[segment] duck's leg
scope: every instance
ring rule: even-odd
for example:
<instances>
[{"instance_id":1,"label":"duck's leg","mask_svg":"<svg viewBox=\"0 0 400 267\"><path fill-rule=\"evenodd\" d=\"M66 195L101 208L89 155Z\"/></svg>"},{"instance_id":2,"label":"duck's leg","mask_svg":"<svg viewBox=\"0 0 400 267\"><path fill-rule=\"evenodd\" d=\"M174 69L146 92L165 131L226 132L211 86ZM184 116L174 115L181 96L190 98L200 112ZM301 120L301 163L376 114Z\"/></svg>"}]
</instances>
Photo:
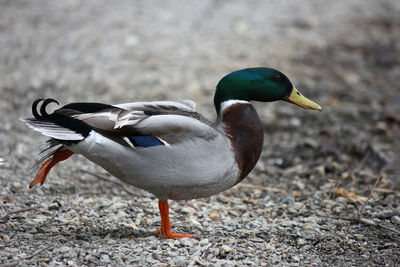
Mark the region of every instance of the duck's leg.
<instances>
[{"instance_id":1,"label":"duck's leg","mask_svg":"<svg viewBox=\"0 0 400 267\"><path fill-rule=\"evenodd\" d=\"M34 180L30 183L29 188L32 188L35 184L39 183L42 185L44 182L48 174L52 167L56 165L59 162L65 160L75 153L71 151L66 149L64 150L60 150L55 153L41 165L36 176Z\"/></svg>"},{"instance_id":2,"label":"duck's leg","mask_svg":"<svg viewBox=\"0 0 400 267\"><path fill-rule=\"evenodd\" d=\"M187 234L173 233L171 230L171 226L169 218L169 208L168 201L164 201L160 200L158 204L159 208L161 217L161 226L160 230L156 232L156 235L159 235L161 231L161 233L162 237L168 239L172 239L179 238L188 237L190 238L194 236L199 236L195 234Z\"/></svg>"}]
</instances>

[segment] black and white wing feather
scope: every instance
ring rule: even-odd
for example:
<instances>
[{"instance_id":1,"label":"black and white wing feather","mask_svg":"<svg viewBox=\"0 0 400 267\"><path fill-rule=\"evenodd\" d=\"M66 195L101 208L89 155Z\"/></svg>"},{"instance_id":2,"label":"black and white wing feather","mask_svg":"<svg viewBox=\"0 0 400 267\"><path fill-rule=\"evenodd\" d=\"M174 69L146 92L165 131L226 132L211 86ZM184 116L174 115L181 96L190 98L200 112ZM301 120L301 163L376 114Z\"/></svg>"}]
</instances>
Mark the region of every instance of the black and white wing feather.
<instances>
[{"instance_id":1,"label":"black and white wing feather","mask_svg":"<svg viewBox=\"0 0 400 267\"><path fill-rule=\"evenodd\" d=\"M126 103L113 106L99 103L73 103L66 105L50 114L46 113L46 106L52 102L59 103L52 99L37 99L32 106L32 112L35 118L22 119L28 126L44 135L55 139L61 142L66 141L80 141L87 137L92 130L94 130L110 138L119 142L118 139L122 142L125 137L134 136L152 135L165 141L169 144L177 143L186 139L202 138L205 139L211 138L219 132L211 126L212 124L195 111L195 102L188 100L177 102L167 101ZM38 112L38 104L43 101L40 107L40 112Z\"/></svg>"}]
</instances>

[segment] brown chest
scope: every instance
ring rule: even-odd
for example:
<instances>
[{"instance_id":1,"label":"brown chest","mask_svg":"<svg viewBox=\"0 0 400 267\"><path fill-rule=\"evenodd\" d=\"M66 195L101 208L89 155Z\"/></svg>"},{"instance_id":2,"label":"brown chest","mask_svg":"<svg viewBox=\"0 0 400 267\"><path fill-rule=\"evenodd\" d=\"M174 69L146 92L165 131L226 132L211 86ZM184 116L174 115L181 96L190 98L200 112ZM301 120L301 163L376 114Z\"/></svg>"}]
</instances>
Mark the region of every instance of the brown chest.
<instances>
[{"instance_id":1,"label":"brown chest","mask_svg":"<svg viewBox=\"0 0 400 267\"><path fill-rule=\"evenodd\" d=\"M249 103L235 103L228 107L223 111L222 120L225 126L226 133L231 141L235 156L236 161L240 170L240 176L237 182L238 183L247 176L254 167L260 157L263 145L263 131L261 123L255 108Z\"/></svg>"}]
</instances>

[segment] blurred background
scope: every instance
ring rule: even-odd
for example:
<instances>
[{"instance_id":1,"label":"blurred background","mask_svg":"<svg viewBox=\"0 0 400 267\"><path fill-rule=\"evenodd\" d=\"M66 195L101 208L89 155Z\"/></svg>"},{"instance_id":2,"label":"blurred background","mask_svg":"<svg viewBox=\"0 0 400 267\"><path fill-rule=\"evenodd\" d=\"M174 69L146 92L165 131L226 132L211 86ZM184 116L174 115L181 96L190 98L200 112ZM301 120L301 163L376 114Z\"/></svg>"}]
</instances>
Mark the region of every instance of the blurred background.
<instances>
[{"instance_id":1,"label":"blurred background","mask_svg":"<svg viewBox=\"0 0 400 267\"><path fill-rule=\"evenodd\" d=\"M275 188L281 192L272 197L277 204L288 196L306 199L320 189L334 199L340 188L367 198L377 177L381 176L375 198L383 201L385 208L398 209L400 182L399 174L400 118L400 0L344 0L240 1L236 0L172 1L155 0L143 1L26 1L0 0L0 157L5 159L0 168L0 179L3 195L13 195L14 201L2 199L10 208L27 199L26 187L35 174L27 172L37 159L38 147L45 139L26 127L18 118L31 116L31 103L38 98L54 97L62 105L72 102L83 101L115 103L150 100L170 100L191 99L198 103L198 111L212 120L215 116L212 100L216 84L226 73L243 68L259 66L272 67L283 71L304 95L323 106L322 113L303 110L284 102L255 104L265 128L265 142L262 158L245 183ZM102 171L79 156L56 167L43 188L48 196L56 198L59 194L51 190L86 190L94 186L98 189L105 184L79 183L83 174L75 174L73 179L68 179L71 170L86 169Z\"/></svg>"}]
</instances>

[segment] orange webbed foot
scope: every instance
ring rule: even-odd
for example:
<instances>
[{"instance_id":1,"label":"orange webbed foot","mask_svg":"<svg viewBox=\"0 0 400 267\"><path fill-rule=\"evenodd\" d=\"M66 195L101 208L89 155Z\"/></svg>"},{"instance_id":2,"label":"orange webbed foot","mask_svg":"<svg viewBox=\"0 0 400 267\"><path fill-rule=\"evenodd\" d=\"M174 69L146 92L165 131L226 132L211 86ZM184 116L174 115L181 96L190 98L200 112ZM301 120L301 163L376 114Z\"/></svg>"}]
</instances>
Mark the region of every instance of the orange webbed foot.
<instances>
[{"instance_id":1,"label":"orange webbed foot","mask_svg":"<svg viewBox=\"0 0 400 267\"><path fill-rule=\"evenodd\" d=\"M162 233L162 237L165 239L174 239L187 237L189 238L193 238L195 236L201 236L197 234L188 234L176 233L169 231L170 232L166 232ZM155 233L156 236L159 236L161 232L161 228L159 231L158 229Z\"/></svg>"},{"instance_id":2,"label":"orange webbed foot","mask_svg":"<svg viewBox=\"0 0 400 267\"><path fill-rule=\"evenodd\" d=\"M163 201L159 200L159 207L161 218L161 226L160 230L157 230L155 234L157 235L157 236L161 234L163 238L168 239L184 238L185 237L191 238L195 236L200 236L196 234L191 234L173 233L171 230L171 226L169 218L169 206L167 201Z\"/></svg>"},{"instance_id":3,"label":"orange webbed foot","mask_svg":"<svg viewBox=\"0 0 400 267\"><path fill-rule=\"evenodd\" d=\"M75 153L69 150L61 150L56 152L48 159L41 165L36 176L33 181L29 184L29 188L32 188L35 184L39 183L42 185L44 182L48 174L52 167L53 167L59 162L65 160Z\"/></svg>"}]
</instances>

